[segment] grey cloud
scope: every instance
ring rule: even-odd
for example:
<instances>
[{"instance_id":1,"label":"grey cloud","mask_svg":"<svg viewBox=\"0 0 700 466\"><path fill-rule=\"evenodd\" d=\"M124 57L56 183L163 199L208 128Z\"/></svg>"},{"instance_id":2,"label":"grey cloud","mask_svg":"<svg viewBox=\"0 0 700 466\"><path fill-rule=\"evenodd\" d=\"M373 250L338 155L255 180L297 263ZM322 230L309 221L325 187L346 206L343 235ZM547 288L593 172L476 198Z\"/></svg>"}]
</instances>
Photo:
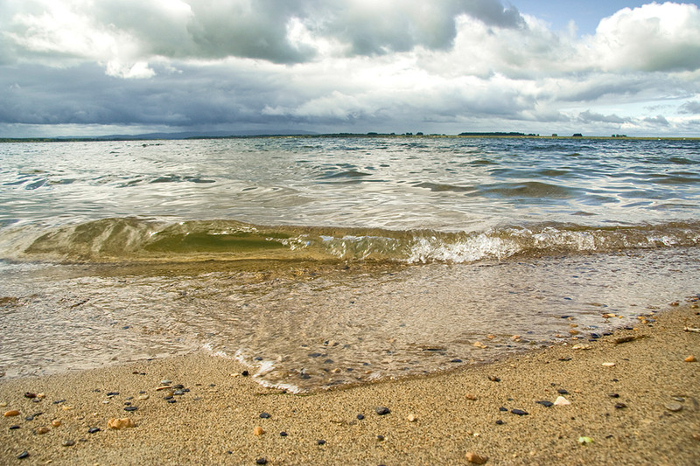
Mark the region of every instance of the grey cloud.
<instances>
[{"instance_id":1,"label":"grey cloud","mask_svg":"<svg viewBox=\"0 0 700 466\"><path fill-rule=\"evenodd\" d=\"M680 106L678 111L682 114L700 114L700 101L689 101Z\"/></svg>"},{"instance_id":2,"label":"grey cloud","mask_svg":"<svg viewBox=\"0 0 700 466\"><path fill-rule=\"evenodd\" d=\"M659 115L655 117L648 117L643 120L646 123L652 124L658 126L669 126L670 124L667 119L663 116Z\"/></svg>"},{"instance_id":3,"label":"grey cloud","mask_svg":"<svg viewBox=\"0 0 700 466\"><path fill-rule=\"evenodd\" d=\"M585 123L607 123L620 124L632 122L630 118L624 118L613 114L611 115L605 115L597 113L591 112L590 110L586 110L578 115L578 121Z\"/></svg>"}]
</instances>

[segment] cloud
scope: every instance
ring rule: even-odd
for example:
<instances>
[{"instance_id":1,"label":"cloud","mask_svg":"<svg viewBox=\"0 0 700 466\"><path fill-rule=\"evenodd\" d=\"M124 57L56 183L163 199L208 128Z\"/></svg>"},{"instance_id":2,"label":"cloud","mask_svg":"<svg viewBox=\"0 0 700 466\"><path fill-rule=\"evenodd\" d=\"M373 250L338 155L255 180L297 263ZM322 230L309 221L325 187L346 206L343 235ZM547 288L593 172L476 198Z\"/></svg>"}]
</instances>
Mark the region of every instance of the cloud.
<instances>
[{"instance_id":1,"label":"cloud","mask_svg":"<svg viewBox=\"0 0 700 466\"><path fill-rule=\"evenodd\" d=\"M681 105L679 109L679 113L684 114L700 114L700 101L689 101Z\"/></svg>"},{"instance_id":2,"label":"cloud","mask_svg":"<svg viewBox=\"0 0 700 466\"><path fill-rule=\"evenodd\" d=\"M601 20L595 34L581 51L581 55L586 55L603 70L675 71L680 70L692 71L700 68L700 12L696 5L668 3L661 4L651 3L634 9L626 8L619 11L610 17Z\"/></svg>"},{"instance_id":3,"label":"cloud","mask_svg":"<svg viewBox=\"0 0 700 466\"><path fill-rule=\"evenodd\" d=\"M609 123L620 124L629 123L633 120L630 118L623 118L614 114L610 115L605 115L592 112L590 110L586 110L578 115L578 121L585 123L593 123L591 122L600 123Z\"/></svg>"}]
</instances>

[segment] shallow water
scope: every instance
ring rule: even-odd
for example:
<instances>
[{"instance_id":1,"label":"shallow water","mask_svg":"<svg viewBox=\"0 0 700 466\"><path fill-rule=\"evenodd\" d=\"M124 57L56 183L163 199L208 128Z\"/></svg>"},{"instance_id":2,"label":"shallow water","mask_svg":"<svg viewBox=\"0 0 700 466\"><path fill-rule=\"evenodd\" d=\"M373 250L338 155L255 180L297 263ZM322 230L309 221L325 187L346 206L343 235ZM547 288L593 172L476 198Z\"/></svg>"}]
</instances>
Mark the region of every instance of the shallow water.
<instances>
[{"instance_id":1,"label":"shallow water","mask_svg":"<svg viewBox=\"0 0 700 466\"><path fill-rule=\"evenodd\" d=\"M0 350L0 370L7 377L58 372L200 350L240 360L251 368L261 383L297 391L447 370L556 342L584 343L618 326L637 325L637 315L659 310L700 291L700 217L700 148L697 141L629 141L432 138L263 138L242 140L17 144L0 144Z\"/></svg>"}]
</instances>

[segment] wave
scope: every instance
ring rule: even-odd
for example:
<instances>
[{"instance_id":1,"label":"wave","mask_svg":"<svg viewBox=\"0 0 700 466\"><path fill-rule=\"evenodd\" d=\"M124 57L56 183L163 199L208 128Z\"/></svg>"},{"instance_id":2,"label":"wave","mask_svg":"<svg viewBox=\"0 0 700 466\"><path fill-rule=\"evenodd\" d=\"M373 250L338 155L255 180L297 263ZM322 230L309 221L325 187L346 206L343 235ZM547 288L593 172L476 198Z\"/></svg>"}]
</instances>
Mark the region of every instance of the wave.
<instances>
[{"instance_id":1,"label":"wave","mask_svg":"<svg viewBox=\"0 0 700 466\"><path fill-rule=\"evenodd\" d=\"M230 220L198 220L173 223L141 218L109 218L77 224L44 229L34 226L8 226L0 230L0 259L20 261L85 262L107 263L114 262L186 262L210 260L234 261L238 260L337 261L365 261L415 264L440 262L451 263L469 263L484 260L500 260L516 256L535 256L619 251L644 248L697 247L700 243L700 222L678 222L652 225L593 227L583 225L547 223L523 226L505 226L478 232L450 232L426 230L395 230L351 228L285 226L261 226Z\"/></svg>"}]
</instances>

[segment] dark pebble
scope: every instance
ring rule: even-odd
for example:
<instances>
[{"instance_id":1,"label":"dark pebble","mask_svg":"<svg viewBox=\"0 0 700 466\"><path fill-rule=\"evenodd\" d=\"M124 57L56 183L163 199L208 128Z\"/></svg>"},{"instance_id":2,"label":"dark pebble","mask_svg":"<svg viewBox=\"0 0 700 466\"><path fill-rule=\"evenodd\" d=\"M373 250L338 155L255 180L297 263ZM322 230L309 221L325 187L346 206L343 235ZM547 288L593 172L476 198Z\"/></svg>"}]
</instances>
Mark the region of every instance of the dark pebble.
<instances>
[{"instance_id":1,"label":"dark pebble","mask_svg":"<svg viewBox=\"0 0 700 466\"><path fill-rule=\"evenodd\" d=\"M317 353L309 353L308 356L312 358L316 358L322 356L322 355L323 354L315 352Z\"/></svg>"},{"instance_id":2,"label":"dark pebble","mask_svg":"<svg viewBox=\"0 0 700 466\"><path fill-rule=\"evenodd\" d=\"M65 402L66 400L64 399L60 399L62 400L57 400L52 403L54 404L60 404Z\"/></svg>"},{"instance_id":3,"label":"dark pebble","mask_svg":"<svg viewBox=\"0 0 700 466\"><path fill-rule=\"evenodd\" d=\"M288 436L287 432L283 431L281 433L280 431L280 436L282 437L286 437Z\"/></svg>"},{"instance_id":4,"label":"dark pebble","mask_svg":"<svg viewBox=\"0 0 700 466\"><path fill-rule=\"evenodd\" d=\"M132 406L128 406L124 408L124 411L130 412L134 412L134 411L138 410L138 407Z\"/></svg>"},{"instance_id":5,"label":"dark pebble","mask_svg":"<svg viewBox=\"0 0 700 466\"><path fill-rule=\"evenodd\" d=\"M385 437L382 435L377 435L377 440L380 441L380 442L385 440Z\"/></svg>"},{"instance_id":6,"label":"dark pebble","mask_svg":"<svg viewBox=\"0 0 700 466\"><path fill-rule=\"evenodd\" d=\"M334 362L334 360L330 359L325 359L324 362L324 364L333 364Z\"/></svg>"},{"instance_id":7,"label":"dark pebble","mask_svg":"<svg viewBox=\"0 0 700 466\"><path fill-rule=\"evenodd\" d=\"M627 405L623 403L617 403L616 405L615 403L615 408L618 409L623 409L627 407Z\"/></svg>"},{"instance_id":8,"label":"dark pebble","mask_svg":"<svg viewBox=\"0 0 700 466\"><path fill-rule=\"evenodd\" d=\"M249 376L249 371L245 370L241 372L241 374L244 378L245 377Z\"/></svg>"},{"instance_id":9,"label":"dark pebble","mask_svg":"<svg viewBox=\"0 0 700 466\"><path fill-rule=\"evenodd\" d=\"M24 451L17 455L17 459L24 459L30 456L30 454L26 451Z\"/></svg>"},{"instance_id":10,"label":"dark pebble","mask_svg":"<svg viewBox=\"0 0 700 466\"><path fill-rule=\"evenodd\" d=\"M266 458L257 458L256 460L256 464L259 465L263 465L267 464L267 462Z\"/></svg>"},{"instance_id":11,"label":"dark pebble","mask_svg":"<svg viewBox=\"0 0 700 466\"><path fill-rule=\"evenodd\" d=\"M102 429L95 427L88 429L88 433L92 434L95 433L99 432Z\"/></svg>"},{"instance_id":12,"label":"dark pebble","mask_svg":"<svg viewBox=\"0 0 700 466\"><path fill-rule=\"evenodd\" d=\"M31 399L36 398L36 394L30 392L26 392L24 395L25 398L27 398Z\"/></svg>"},{"instance_id":13,"label":"dark pebble","mask_svg":"<svg viewBox=\"0 0 700 466\"><path fill-rule=\"evenodd\" d=\"M570 357L562 357L564 358L559 358L559 361L570 361L573 359Z\"/></svg>"},{"instance_id":14,"label":"dark pebble","mask_svg":"<svg viewBox=\"0 0 700 466\"><path fill-rule=\"evenodd\" d=\"M109 392L108 391L107 396L114 396L119 395L119 392Z\"/></svg>"},{"instance_id":15,"label":"dark pebble","mask_svg":"<svg viewBox=\"0 0 700 466\"><path fill-rule=\"evenodd\" d=\"M326 444L326 440L320 439L322 440L317 440L317 445L324 445Z\"/></svg>"},{"instance_id":16,"label":"dark pebble","mask_svg":"<svg viewBox=\"0 0 700 466\"><path fill-rule=\"evenodd\" d=\"M499 410L499 411L503 412L507 412L508 410L508 409L504 407L500 407Z\"/></svg>"},{"instance_id":17,"label":"dark pebble","mask_svg":"<svg viewBox=\"0 0 700 466\"><path fill-rule=\"evenodd\" d=\"M594 339L598 339L601 338L601 335L596 333L593 333L589 336Z\"/></svg>"},{"instance_id":18,"label":"dark pebble","mask_svg":"<svg viewBox=\"0 0 700 466\"><path fill-rule=\"evenodd\" d=\"M511 413L521 416L525 415L529 415L529 413L525 411L518 409L514 409L510 411L512 412Z\"/></svg>"},{"instance_id":19,"label":"dark pebble","mask_svg":"<svg viewBox=\"0 0 700 466\"><path fill-rule=\"evenodd\" d=\"M28 416L26 416L25 419L26 421L30 421L34 420L34 416L32 415Z\"/></svg>"},{"instance_id":20,"label":"dark pebble","mask_svg":"<svg viewBox=\"0 0 700 466\"><path fill-rule=\"evenodd\" d=\"M495 423L498 425L502 425L505 423L501 420L497 420Z\"/></svg>"},{"instance_id":21,"label":"dark pebble","mask_svg":"<svg viewBox=\"0 0 700 466\"><path fill-rule=\"evenodd\" d=\"M127 406L131 406L132 403L129 401L123 403L125 404L123 405Z\"/></svg>"},{"instance_id":22,"label":"dark pebble","mask_svg":"<svg viewBox=\"0 0 700 466\"><path fill-rule=\"evenodd\" d=\"M460 360L462 359L456 358L449 361L452 363L461 363L464 361Z\"/></svg>"},{"instance_id":23,"label":"dark pebble","mask_svg":"<svg viewBox=\"0 0 700 466\"><path fill-rule=\"evenodd\" d=\"M612 398L619 398L620 395L616 393L612 393L612 394L607 395Z\"/></svg>"},{"instance_id":24,"label":"dark pebble","mask_svg":"<svg viewBox=\"0 0 700 466\"><path fill-rule=\"evenodd\" d=\"M172 393L177 396L181 396L185 394L184 390L176 390Z\"/></svg>"},{"instance_id":25,"label":"dark pebble","mask_svg":"<svg viewBox=\"0 0 700 466\"><path fill-rule=\"evenodd\" d=\"M540 404L546 407L552 407L553 405L553 403L549 401L543 400L541 401L537 401L536 403Z\"/></svg>"},{"instance_id":26,"label":"dark pebble","mask_svg":"<svg viewBox=\"0 0 700 466\"><path fill-rule=\"evenodd\" d=\"M488 377L490 381L495 382L500 382L500 378L499 378L495 376L490 376Z\"/></svg>"},{"instance_id":27,"label":"dark pebble","mask_svg":"<svg viewBox=\"0 0 700 466\"><path fill-rule=\"evenodd\" d=\"M13 430L20 429L20 426L18 425L13 425L9 427L9 430Z\"/></svg>"},{"instance_id":28,"label":"dark pebble","mask_svg":"<svg viewBox=\"0 0 700 466\"><path fill-rule=\"evenodd\" d=\"M177 400L173 399L170 399L166 401L169 403L176 403Z\"/></svg>"},{"instance_id":29,"label":"dark pebble","mask_svg":"<svg viewBox=\"0 0 700 466\"><path fill-rule=\"evenodd\" d=\"M362 414L358 414L357 417L358 420L362 420L366 417Z\"/></svg>"},{"instance_id":30,"label":"dark pebble","mask_svg":"<svg viewBox=\"0 0 700 466\"><path fill-rule=\"evenodd\" d=\"M270 414L266 412L261 412L259 416L261 419L268 419L272 416Z\"/></svg>"},{"instance_id":31,"label":"dark pebble","mask_svg":"<svg viewBox=\"0 0 700 466\"><path fill-rule=\"evenodd\" d=\"M563 389L558 389L557 392L562 395L565 395L570 393L567 390Z\"/></svg>"},{"instance_id":32,"label":"dark pebble","mask_svg":"<svg viewBox=\"0 0 700 466\"><path fill-rule=\"evenodd\" d=\"M385 407L377 407L376 410L375 410L378 415L386 415L390 413L391 412L389 408Z\"/></svg>"},{"instance_id":33,"label":"dark pebble","mask_svg":"<svg viewBox=\"0 0 700 466\"><path fill-rule=\"evenodd\" d=\"M184 389L184 385L180 384L177 384L172 387L177 390L181 390Z\"/></svg>"}]
</instances>

